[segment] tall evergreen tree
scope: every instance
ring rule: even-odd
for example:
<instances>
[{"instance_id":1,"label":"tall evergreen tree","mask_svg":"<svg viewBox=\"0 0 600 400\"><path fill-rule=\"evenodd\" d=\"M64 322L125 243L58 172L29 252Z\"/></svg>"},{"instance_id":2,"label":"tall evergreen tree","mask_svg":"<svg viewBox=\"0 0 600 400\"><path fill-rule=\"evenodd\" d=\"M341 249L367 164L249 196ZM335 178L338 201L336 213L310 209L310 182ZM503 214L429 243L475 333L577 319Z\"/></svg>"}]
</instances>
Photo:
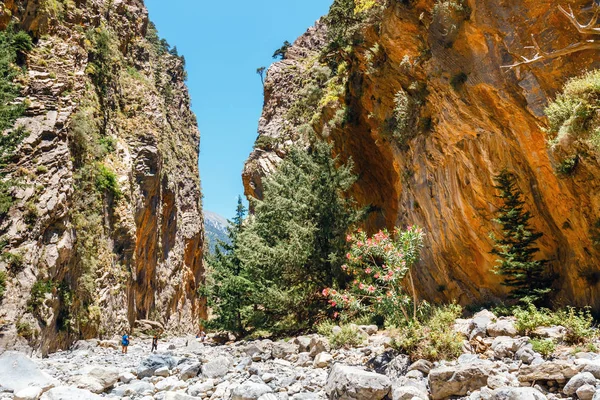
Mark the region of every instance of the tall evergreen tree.
<instances>
[{"instance_id":1,"label":"tall evergreen tree","mask_svg":"<svg viewBox=\"0 0 600 400\"><path fill-rule=\"evenodd\" d=\"M208 264L210 269L207 280L206 294L209 306L216 317L207 322L207 327L228 330L240 336L246 335L248 327L245 323L244 313L251 305L251 296L254 286L249 279L236 250L239 237L244 228L244 220L247 211L240 196L237 204L235 217L229 221L227 232L229 242L218 241L214 254L208 257Z\"/></svg>"},{"instance_id":2,"label":"tall evergreen tree","mask_svg":"<svg viewBox=\"0 0 600 400\"><path fill-rule=\"evenodd\" d=\"M539 303L545 299L550 291L552 280L548 272L548 260L534 260L534 256L539 250L535 243L543 234L532 229L529 222L532 217L531 213L524 208L525 203L522 199L522 193L516 183L516 178L514 174L505 169L494 177L496 183L495 187L500 193L495 196L502 200L502 204L497 211L495 222L501 225L502 233L500 237L491 236L495 243L492 253L499 256L494 272L502 276L504 285L511 288L511 298Z\"/></svg>"},{"instance_id":3,"label":"tall evergreen tree","mask_svg":"<svg viewBox=\"0 0 600 400\"><path fill-rule=\"evenodd\" d=\"M336 287L344 284L346 277L341 268L344 256L348 248L345 237L350 227L357 221L359 214L352 199L346 194L357 178L352 174L352 164L338 166L339 160L331 156L331 145L317 141L307 150L293 147L275 173L265 180L263 200L255 202L255 212L252 223L240 235L238 252L240 259L250 272L253 282L257 287L254 310L251 325L278 331L290 331L308 328L326 309L326 302L318 293L324 287Z\"/></svg>"}]
</instances>

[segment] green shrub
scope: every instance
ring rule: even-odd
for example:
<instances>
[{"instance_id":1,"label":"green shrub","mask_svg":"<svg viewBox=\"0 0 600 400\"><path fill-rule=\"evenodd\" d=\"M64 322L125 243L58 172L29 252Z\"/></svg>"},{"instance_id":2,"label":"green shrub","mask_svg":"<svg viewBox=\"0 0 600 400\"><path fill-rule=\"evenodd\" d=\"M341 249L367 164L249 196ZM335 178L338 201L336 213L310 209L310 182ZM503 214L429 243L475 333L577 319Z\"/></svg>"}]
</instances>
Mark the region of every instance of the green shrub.
<instances>
[{"instance_id":1,"label":"green shrub","mask_svg":"<svg viewBox=\"0 0 600 400\"><path fill-rule=\"evenodd\" d=\"M563 326L566 330L564 341L568 344L581 344L588 343L596 337L596 331L592 328L593 318L589 309L583 310L577 310L571 307L554 312L548 309L542 308L536 308L533 304L529 304L527 308L515 307L513 312L516 319L515 323L515 327L520 334L525 335L530 335L539 327L547 327L557 325Z\"/></svg>"},{"instance_id":2,"label":"green shrub","mask_svg":"<svg viewBox=\"0 0 600 400\"><path fill-rule=\"evenodd\" d=\"M405 352L410 356L411 360L426 359L431 361L450 360L457 358L462 352L462 348L463 340L461 335L453 329L454 322L462 314L462 309L459 305L451 304L431 309L430 315L413 320L406 326L400 329L400 333L394 340L394 346L399 350Z\"/></svg>"},{"instance_id":3,"label":"green shrub","mask_svg":"<svg viewBox=\"0 0 600 400\"><path fill-rule=\"evenodd\" d=\"M38 165L36 169L36 173L42 175L40 174L44 174L48 172L48 168L44 165Z\"/></svg>"},{"instance_id":4,"label":"green shrub","mask_svg":"<svg viewBox=\"0 0 600 400\"><path fill-rule=\"evenodd\" d=\"M109 87L114 80L113 66L116 61L117 55L115 39L113 33L104 27L88 30L87 38L92 45L90 52L90 61L86 68L86 72L90 75L98 93L101 104L108 94Z\"/></svg>"},{"instance_id":5,"label":"green shrub","mask_svg":"<svg viewBox=\"0 0 600 400\"><path fill-rule=\"evenodd\" d=\"M445 45L450 47L454 41L464 20L468 18L471 11L464 0L437 0L434 5L432 12L432 24L434 27L434 32L437 33L438 39Z\"/></svg>"},{"instance_id":6,"label":"green shrub","mask_svg":"<svg viewBox=\"0 0 600 400\"><path fill-rule=\"evenodd\" d=\"M6 291L6 289L7 273L4 271L0 271L0 301L2 300Z\"/></svg>"},{"instance_id":7,"label":"green shrub","mask_svg":"<svg viewBox=\"0 0 600 400\"><path fill-rule=\"evenodd\" d=\"M554 323L565 327L567 331L565 338L565 342L568 344L580 344L587 343L592 340L597 336L597 332L592 328L593 318L589 309L581 310L577 310L572 307L567 307L567 309L559 311L554 318Z\"/></svg>"},{"instance_id":8,"label":"green shrub","mask_svg":"<svg viewBox=\"0 0 600 400\"><path fill-rule=\"evenodd\" d=\"M414 136L415 124L415 119L418 112L417 103L404 89L400 89L396 94L394 98L394 104L395 104L392 116L386 120L386 128L398 143L398 144L402 146L406 145L409 139Z\"/></svg>"},{"instance_id":9,"label":"green shrub","mask_svg":"<svg viewBox=\"0 0 600 400\"><path fill-rule=\"evenodd\" d=\"M95 181L95 185L97 190L102 193L109 193L116 199L120 198L121 194L122 194L119 187L116 173L109 168L103 164L98 164L97 167Z\"/></svg>"},{"instance_id":10,"label":"green shrub","mask_svg":"<svg viewBox=\"0 0 600 400\"><path fill-rule=\"evenodd\" d=\"M328 336L330 344L332 348L337 349L344 347L354 347L359 346L365 342L366 335L359 330L357 326L353 324L343 325L340 331L336 333L332 333Z\"/></svg>"},{"instance_id":11,"label":"green shrub","mask_svg":"<svg viewBox=\"0 0 600 400\"><path fill-rule=\"evenodd\" d=\"M572 175L574 172L578 164L579 160L579 155L573 155L575 156L565 158L556 168L556 172L561 175L568 176Z\"/></svg>"},{"instance_id":12,"label":"green shrub","mask_svg":"<svg viewBox=\"0 0 600 400\"><path fill-rule=\"evenodd\" d=\"M2 260L7 263L9 270L14 273L21 271L24 263L23 254L16 252L15 253L11 252L4 252L1 256Z\"/></svg>"},{"instance_id":13,"label":"green shrub","mask_svg":"<svg viewBox=\"0 0 600 400\"><path fill-rule=\"evenodd\" d=\"M256 141L253 147L265 150L272 150L275 146L277 144L277 140L276 138L264 135L260 135L256 140Z\"/></svg>"},{"instance_id":14,"label":"green shrub","mask_svg":"<svg viewBox=\"0 0 600 400\"><path fill-rule=\"evenodd\" d=\"M99 144L101 151L101 156L105 156L105 155L114 153L116 149L117 143L116 139L112 137L108 136L104 137L103 137L99 139Z\"/></svg>"},{"instance_id":15,"label":"green shrub","mask_svg":"<svg viewBox=\"0 0 600 400\"><path fill-rule=\"evenodd\" d=\"M28 340L30 340L36 337L38 332L34 330L28 322L24 321L18 320L16 324L17 334L22 337Z\"/></svg>"},{"instance_id":16,"label":"green shrub","mask_svg":"<svg viewBox=\"0 0 600 400\"><path fill-rule=\"evenodd\" d=\"M280 60L285 58L288 50L291 46L290 42L286 40L280 48L275 51L272 57L272 58L276 59L279 58Z\"/></svg>"},{"instance_id":17,"label":"green shrub","mask_svg":"<svg viewBox=\"0 0 600 400\"><path fill-rule=\"evenodd\" d=\"M31 289L31 295L29 300L27 306L28 311L33 313L37 312L37 311L44 301L47 293L52 293L56 286L53 280L39 280L34 283Z\"/></svg>"},{"instance_id":18,"label":"green shrub","mask_svg":"<svg viewBox=\"0 0 600 400\"><path fill-rule=\"evenodd\" d=\"M318 324L316 328L317 333L323 336L330 336L332 333L334 327L337 326L334 322L328 319L327 319Z\"/></svg>"},{"instance_id":19,"label":"green shrub","mask_svg":"<svg viewBox=\"0 0 600 400\"><path fill-rule=\"evenodd\" d=\"M16 65L17 63L22 64L24 60L23 54L32 48L31 38L24 32L16 32L12 24L4 31L0 32L0 132L10 129L13 125L15 120L22 115L25 110L25 104L14 101L21 95L21 86L13 81L22 74L23 70Z\"/></svg>"},{"instance_id":20,"label":"green shrub","mask_svg":"<svg viewBox=\"0 0 600 400\"><path fill-rule=\"evenodd\" d=\"M39 217L39 213L37 207L33 201L31 201L27 203L26 208L24 215L24 222L30 227L31 227L35 224Z\"/></svg>"},{"instance_id":21,"label":"green shrub","mask_svg":"<svg viewBox=\"0 0 600 400\"><path fill-rule=\"evenodd\" d=\"M556 134L556 142L570 135L586 139L599 150L600 148L600 143L598 139L600 137L598 128L600 127L596 111L600 105L600 70L595 70L587 73L582 76L571 79L565 85L562 92L548 106L545 110L550 126L550 132Z\"/></svg>"},{"instance_id":22,"label":"green shrub","mask_svg":"<svg viewBox=\"0 0 600 400\"><path fill-rule=\"evenodd\" d=\"M534 351L540 353L543 357L547 358L553 354L556 348L555 342L551 339L530 339L529 343L531 344Z\"/></svg>"},{"instance_id":23,"label":"green shrub","mask_svg":"<svg viewBox=\"0 0 600 400\"><path fill-rule=\"evenodd\" d=\"M516 330L522 335L531 335L535 329L541 326L551 326L552 324L551 311L543 308L538 309L536 306L530 303L526 308L516 307L513 310L513 314L516 318L515 325Z\"/></svg>"}]
</instances>

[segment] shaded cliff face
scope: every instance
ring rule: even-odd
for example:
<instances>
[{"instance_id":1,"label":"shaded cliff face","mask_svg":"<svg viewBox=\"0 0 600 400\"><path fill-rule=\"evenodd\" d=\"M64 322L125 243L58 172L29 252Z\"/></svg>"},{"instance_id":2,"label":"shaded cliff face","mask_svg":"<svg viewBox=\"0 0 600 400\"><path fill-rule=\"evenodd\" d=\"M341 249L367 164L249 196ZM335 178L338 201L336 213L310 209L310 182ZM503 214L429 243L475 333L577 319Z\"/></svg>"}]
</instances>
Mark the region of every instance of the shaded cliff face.
<instances>
[{"instance_id":1,"label":"shaded cliff face","mask_svg":"<svg viewBox=\"0 0 600 400\"><path fill-rule=\"evenodd\" d=\"M538 2L526 0L496 1L482 0L465 3L420 1L406 5L394 2L373 13L369 22L362 24L358 38L343 56L343 69L330 70L325 81L314 85L321 93L310 118L297 122L293 108L302 97L309 71L324 67L321 53L326 42L326 27L319 23L296 41L284 60L270 67L265 84L265 103L256 146L245 166L243 178L247 196L261 197L261 179L272 171L291 141L301 141L307 126L334 143L336 152L354 160L359 178L353 193L362 205L372 205L374 210L365 224L369 230L417 224L427 231L426 247L416 273L421 297L431 301L458 300L464 304L494 300L507 294L498 277L489 270L495 265L489 233L499 229L492 221L497 204L492 177L505 167L515 172L533 218L534 227L545 234L540 240L541 256L550 259L557 275L557 301L600 308L597 281L599 252L590 233L599 216L600 191L596 178L600 172L596 154L589 150L571 177L561 176L554 170L572 150L566 145L550 150L546 143L544 107L568 79L598 66L598 52L587 51L510 70L500 67L513 63L518 55L531 56L532 33L545 50L561 48L583 39L558 10L559 1ZM583 22L589 15L589 1L570 1Z\"/></svg>"},{"instance_id":2,"label":"shaded cliff face","mask_svg":"<svg viewBox=\"0 0 600 400\"><path fill-rule=\"evenodd\" d=\"M196 294L203 277L202 252L204 239L200 186L197 163L199 134L186 86L183 59L170 53L150 23L142 0L112 0L64 1L48 0L8 1L0 8L0 28L5 29L9 21L34 36L34 49L27 55L26 74L21 78L27 111L15 124L26 128L27 136L17 148L6 175L17 183L11 190L15 201L0 222L4 247L0 269L7 272L6 290L0 309L0 349L24 346L26 342L44 352L67 347L74 339L119 334L134 327L136 320L151 319L159 322L172 332L195 332L200 317L205 317L205 307Z\"/></svg>"}]
</instances>

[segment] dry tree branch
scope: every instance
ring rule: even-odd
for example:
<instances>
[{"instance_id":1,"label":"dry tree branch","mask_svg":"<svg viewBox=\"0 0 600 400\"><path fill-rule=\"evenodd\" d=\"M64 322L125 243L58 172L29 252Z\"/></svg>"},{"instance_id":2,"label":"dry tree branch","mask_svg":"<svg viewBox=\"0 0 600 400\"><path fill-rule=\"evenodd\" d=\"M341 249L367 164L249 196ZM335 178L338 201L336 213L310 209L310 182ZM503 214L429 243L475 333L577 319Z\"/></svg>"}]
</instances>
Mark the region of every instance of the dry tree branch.
<instances>
[{"instance_id":1,"label":"dry tree branch","mask_svg":"<svg viewBox=\"0 0 600 400\"><path fill-rule=\"evenodd\" d=\"M518 56L523 60L510 65L502 66L501 68L511 69L521 65L531 64L544 59L550 59L586 50L600 50L600 41L593 39L586 40L575 43L561 49L550 52L543 51L537 42L534 35L531 34L533 46L528 46L524 48L530 48L535 50L534 56L530 58L523 56ZM595 27L600 15L600 7L594 1L593 5L594 9L594 14L590 21L586 24L581 24L576 17L570 5L569 11L565 10L562 6L558 6L559 11L568 18L571 23L579 32L583 34L600 35L600 27Z\"/></svg>"}]
</instances>

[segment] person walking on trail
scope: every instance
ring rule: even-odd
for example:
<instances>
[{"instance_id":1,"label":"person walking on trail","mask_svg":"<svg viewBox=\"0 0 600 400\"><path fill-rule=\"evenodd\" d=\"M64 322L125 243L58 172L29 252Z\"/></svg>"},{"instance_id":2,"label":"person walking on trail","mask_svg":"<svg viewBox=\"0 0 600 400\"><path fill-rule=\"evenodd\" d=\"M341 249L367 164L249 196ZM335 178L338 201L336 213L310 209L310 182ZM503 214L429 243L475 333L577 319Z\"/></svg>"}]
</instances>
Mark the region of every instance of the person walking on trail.
<instances>
[{"instance_id":1,"label":"person walking on trail","mask_svg":"<svg viewBox=\"0 0 600 400\"><path fill-rule=\"evenodd\" d=\"M151 352L155 352L153 351L157 350L158 339L158 335L156 334L155 333L152 339L152 345Z\"/></svg>"},{"instance_id":2,"label":"person walking on trail","mask_svg":"<svg viewBox=\"0 0 600 400\"><path fill-rule=\"evenodd\" d=\"M129 337L127 333L127 331L122 337L122 343L121 341L122 347L122 354L127 354L127 350L129 343Z\"/></svg>"}]
</instances>

